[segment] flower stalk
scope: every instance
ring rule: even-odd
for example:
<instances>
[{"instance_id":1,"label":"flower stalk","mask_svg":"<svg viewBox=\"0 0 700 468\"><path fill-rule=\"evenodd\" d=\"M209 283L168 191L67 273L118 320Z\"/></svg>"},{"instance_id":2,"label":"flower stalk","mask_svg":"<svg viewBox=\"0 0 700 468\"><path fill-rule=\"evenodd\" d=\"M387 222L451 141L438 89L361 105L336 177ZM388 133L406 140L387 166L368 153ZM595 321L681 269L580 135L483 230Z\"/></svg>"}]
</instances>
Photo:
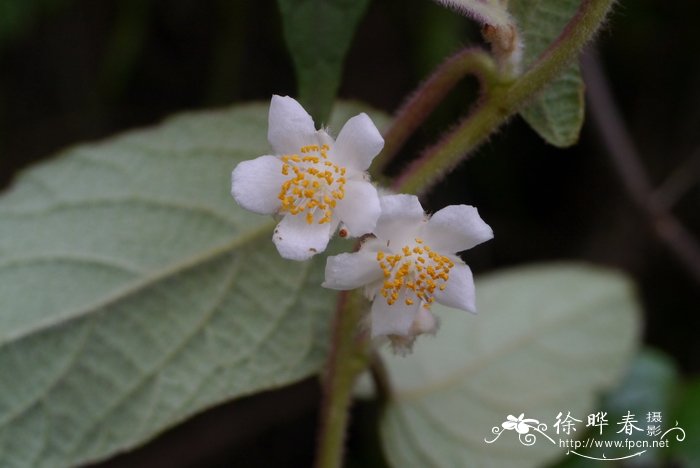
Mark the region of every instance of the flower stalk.
<instances>
[{"instance_id":1,"label":"flower stalk","mask_svg":"<svg viewBox=\"0 0 700 468\"><path fill-rule=\"evenodd\" d=\"M615 0L582 0L578 11L557 39L524 74L516 79L507 79L500 74L494 61L487 53L479 49L466 49L447 60L417 91L401 109L385 136L385 150L375 159L373 170L375 174L381 173L414 131L444 98L459 80L470 74L476 75L481 83L482 97L470 114L461 124L438 143L424 152L393 184L393 188L403 192L418 194L423 192L443 177L521 108L534 95L552 81L566 64L575 58L581 48L593 37ZM359 327L367 306L359 293L343 291L339 295L340 299L335 318L332 346L323 383L324 398L322 404L316 468L336 468L341 466L353 386L357 376L371 363L371 343L369 335Z\"/></svg>"},{"instance_id":2,"label":"flower stalk","mask_svg":"<svg viewBox=\"0 0 700 468\"><path fill-rule=\"evenodd\" d=\"M346 428L348 424L349 412L355 380L368 366L371 361L371 340L360 324L365 313L366 301L358 291L343 291L338 295L339 299L333 326L331 347L323 378L323 397L321 408L318 447L315 463L315 468L337 468L342 466Z\"/></svg>"},{"instance_id":3,"label":"flower stalk","mask_svg":"<svg viewBox=\"0 0 700 468\"><path fill-rule=\"evenodd\" d=\"M390 127L385 133L384 138L385 142L384 149L374 160L371 170L375 178L384 170L408 139L443 100L450 91L466 76L475 75L480 82L481 88L485 89L498 80L496 64L491 57L485 50L475 47L470 47L460 51L449 58L438 67L433 73L413 94L398 111Z\"/></svg>"}]
</instances>

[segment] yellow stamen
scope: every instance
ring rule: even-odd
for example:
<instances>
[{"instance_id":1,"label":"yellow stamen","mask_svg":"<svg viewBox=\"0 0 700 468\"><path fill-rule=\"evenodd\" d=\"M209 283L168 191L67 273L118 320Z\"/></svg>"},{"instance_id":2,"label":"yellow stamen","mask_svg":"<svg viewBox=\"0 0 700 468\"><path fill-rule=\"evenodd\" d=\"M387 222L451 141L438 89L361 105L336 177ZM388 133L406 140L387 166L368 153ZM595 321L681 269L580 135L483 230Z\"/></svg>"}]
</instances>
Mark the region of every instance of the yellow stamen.
<instances>
[{"instance_id":1,"label":"yellow stamen","mask_svg":"<svg viewBox=\"0 0 700 468\"><path fill-rule=\"evenodd\" d=\"M280 203L280 212L294 215L303 214L307 223L312 224L315 218L319 224L331 222L333 211L338 201L344 199L346 179L343 177L347 170L328 160L329 145L307 145L300 148L300 154L290 154L281 156L282 166L281 171L282 175L287 176L293 175L282 184L278 196ZM324 216L315 217L316 210L320 210Z\"/></svg>"},{"instance_id":2,"label":"yellow stamen","mask_svg":"<svg viewBox=\"0 0 700 468\"><path fill-rule=\"evenodd\" d=\"M401 294L408 295L404 300L405 305L413 305L418 299L426 309L434 302L434 294L437 289L444 291L449 277L449 273L454 264L452 260L430 249L422 239L415 238L416 244L403 246L396 254L388 254L382 251L377 252L376 258L385 279L379 293L387 300L387 304L392 305L396 302Z\"/></svg>"}]
</instances>

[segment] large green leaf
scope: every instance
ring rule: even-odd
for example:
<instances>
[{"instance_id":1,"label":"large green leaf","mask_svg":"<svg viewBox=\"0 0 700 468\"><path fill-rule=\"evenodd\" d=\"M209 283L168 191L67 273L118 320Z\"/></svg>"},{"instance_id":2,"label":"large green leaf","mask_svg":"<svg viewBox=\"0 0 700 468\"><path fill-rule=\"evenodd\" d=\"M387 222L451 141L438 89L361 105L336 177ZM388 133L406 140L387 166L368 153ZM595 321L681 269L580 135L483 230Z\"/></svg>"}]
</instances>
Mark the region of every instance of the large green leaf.
<instances>
[{"instance_id":1,"label":"large green leaf","mask_svg":"<svg viewBox=\"0 0 700 468\"><path fill-rule=\"evenodd\" d=\"M326 350L328 317L334 306L334 295L321 287L324 259L303 263L281 260L271 242L272 219L240 210L229 195L230 173L237 162L267 153L267 105L249 105L228 110L177 117L156 128L69 150L53 161L24 173L0 202L0 466L64 466L80 464L136 445L192 414L224 400L291 383L318 371ZM359 110L346 105L339 108L332 126Z\"/></svg>"},{"instance_id":2,"label":"large green leaf","mask_svg":"<svg viewBox=\"0 0 700 468\"><path fill-rule=\"evenodd\" d=\"M285 39L295 66L300 101L317 122L325 122L334 100L340 83L344 59L358 23L370 0L278 0L283 23Z\"/></svg>"},{"instance_id":3,"label":"large green leaf","mask_svg":"<svg viewBox=\"0 0 700 468\"><path fill-rule=\"evenodd\" d=\"M549 143L559 147L571 146L577 142L584 118L584 87L578 64L575 62L565 68L560 76L556 79L526 107L521 111L521 115L536 132ZM567 23L574 15L580 3L580 0L512 0L509 7L516 18L525 46L524 58L525 66L529 66L560 34Z\"/></svg>"},{"instance_id":4,"label":"large green leaf","mask_svg":"<svg viewBox=\"0 0 700 468\"><path fill-rule=\"evenodd\" d=\"M537 419L551 428L559 411L585 420L599 393L616 382L632 353L638 333L637 306L630 283L621 275L603 269L573 264L557 264L515 269L489 276L477 282L478 317L442 307L434 308L443 321L435 339L422 338L416 345L413 355L403 358L385 354L390 381L395 390L386 408L381 428L386 455L394 466L453 467L457 466L534 467L566 453L539 434L537 443L529 447L521 445L514 431L507 431L492 445L484 441L494 439L492 428L501 426L508 415Z\"/></svg>"}]
</instances>

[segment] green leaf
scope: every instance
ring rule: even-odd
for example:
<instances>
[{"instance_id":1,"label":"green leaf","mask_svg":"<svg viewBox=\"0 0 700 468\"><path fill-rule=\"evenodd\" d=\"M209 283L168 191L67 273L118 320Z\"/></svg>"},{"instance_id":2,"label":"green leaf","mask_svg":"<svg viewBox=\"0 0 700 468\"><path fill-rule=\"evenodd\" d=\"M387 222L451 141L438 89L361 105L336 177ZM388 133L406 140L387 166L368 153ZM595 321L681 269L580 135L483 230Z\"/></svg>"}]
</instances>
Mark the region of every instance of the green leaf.
<instances>
[{"instance_id":1,"label":"green leaf","mask_svg":"<svg viewBox=\"0 0 700 468\"><path fill-rule=\"evenodd\" d=\"M520 112L522 116L535 131L549 143L559 147L567 147L577 143L584 118L584 86L577 61L562 70L562 74L556 79L526 107ZM568 22L574 15L580 3L579 0L512 0L510 4L510 8L517 21L524 43L524 65L529 66L558 36Z\"/></svg>"},{"instance_id":2,"label":"green leaf","mask_svg":"<svg viewBox=\"0 0 700 468\"><path fill-rule=\"evenodd\" d=\"M348 50L356 28L370 0L278 0L282 18L285 39L292 56L297 76L299 97L303 105L318 123L325 123L340 84L344 58Z\"/></svg>"},{"instance_id":3,"label":"green leaf","mask_svg":"<svg viewBox=\"0 0 700 468\"><path fill-rule=\"evenodd\" d=\"M266 138L268 105L253 104L221 111L179 116L156 128L68 150L53 161L26 172L0 202L0 466L76 466L137 445L200 410L235 397L288 384L318 372L326 351L328 318L335 305L335 294L321 287L324 259L303 263L282 260L271 243L273 220L241 210L229 195L231 170L237 162L270 152ZM341 105L331 124L334 128L359 111L358 106Z\"/></svg>"},{"instance_id":4,"label":"green leaf","mask_svg":"<svg viewBox=\"0 0 700 468\"><path fill-rule=\"evenodd\" d=\"M672 401L680 383L680 376L672 359L660 352L645 348L634 360L621 384L606 396L602 406L606 411L614 415L620 415L625 414L629 411L638 415L646 414L652 411L660 412L668 416Z\"/></svg>"},{"instance_id":5,"label":"green leaf","mask_svg":"<svg viewBox=\"0 0 700 468\"><path fill-rule=\"evenodd\" d=\"M600 440L615 441L636 440L634 441L654 440L644 431L635 431L630 435L617 431L622 427L617 425L629 411L637 422L636 426L646 429L649 424L646 419L649 412L659 412L662 417L661 425L664 431L674 425L670 411L672 402L680 384L680 376L672 360L661 352L644 348L633 360L621 383L607 394L600 405L600 410L607 413L608 426L603 427L602 438L598 428L590 434ZM661 466L663 458L670 454L668 448L651 448L632 460L628 461L629 465L654 466ZM581 450L581 454L600 459L604 457L613 458L629 456L637 451L622 447L607 447L585 450ZM591 461L581 457L567 457L564 462L556 466L560 468L585 468L591 466Z\"/></svg>"},{"instance_id":6,"label":"green leaf","mask_svg":"<svg viewBox=\"0 0 700 468\"><path fill-rule=\"evenodd\" d=\"M600 392L616 383L633 351L639 330L637 305L630 282L619 274L600 268L575 264L556 264L521 268L487 276L476 283L478 316L442 307L434 308L443 321L435 339L420 338L412 355L404 359L384 353L394 392L385 411L381 427L386 455L393 466L445 466L534 467L564 455L564 451L540 435L536 444L529 447L521 445L514 431L506 431L495 443L487 444L484 439L493 440L492 427L500 428L508 415L537 419L551 428L559 411L584 420Z\"/></svg>"},{"instance_id":7,"label":"green leaf","mask_svg":"<svg viewBox=\"0 0 700 468\"><path fill-rule=\"evenodd\" d=\"M681 462L680 466L691 468L700 468L700 437L697 435L700 434L700 379L696 378L687 384L684 390L683 395L672 419L667 422L672 426L677 420L679 425L685 430L686 436L685 440L681 442L677 441L674 435L669 434L670 447L675 459Z\"/></svg>"}]
</instances>

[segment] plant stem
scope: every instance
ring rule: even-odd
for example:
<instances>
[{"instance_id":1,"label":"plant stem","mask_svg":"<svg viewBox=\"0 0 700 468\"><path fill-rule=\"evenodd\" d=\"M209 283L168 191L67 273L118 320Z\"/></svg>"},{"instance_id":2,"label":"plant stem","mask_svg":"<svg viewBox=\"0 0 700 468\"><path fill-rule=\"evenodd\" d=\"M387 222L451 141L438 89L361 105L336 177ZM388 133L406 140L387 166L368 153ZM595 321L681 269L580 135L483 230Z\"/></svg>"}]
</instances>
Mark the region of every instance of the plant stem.
<instances>
[{"instance_id":1,"label":"plant stem","mask_svg":"<svg viewBox=\"0 0 700 468\"><path fill-rule=\"evenodd\" d=\"M411 193L420 193L441 177L491 134L535 94L556 77L560 69L576 56L585 43L591 38L605 17L614 0L583 0L578 11L559 37L519 79L508 83L499 81L492 60L478 49L467 49L447 60L430 79L426 81L400 111L392 127L386 135L386 146L382 155L375 160L375 171L381 171L410 135L461 78L470 73L476 74L482 81L483 98L465 121L438 144L427 150L394 184L394 188ZM354 380L370 363L371 344L367 334L361 331L360 324L364 309L363 298L357 293L342 292L339 296L339 302L335 317L332 346L327 365L323 385L324 395L322 404L316 468L337 468L342 466L342 458Z\"/></svg>"},{"instance_id":2,"label":"plant stem","mask_svg":"<svg viewBox=\"0 0 700 468\"><path fill-rule=\"evenodd\" d=\"M371 356L371 344L366 332L361 331L360 322L364 314L365 300L358 292L344 292L339 293L339 300L334 322L332 347L327 364L323 384L323 398L321 410L318 449L315 465L316 468L337 468L342 466L342 457L344 450L345 436L354 383L358 375L368 367Z\"/></svg>"},{"instance_id":3,"label":"plant stem","mask_svg":"<svg viewBox=\"0 0 700 468\"><path fill-rule=\"evenodd\" d=\"M583 0L576 14L553 43L523 75L516 80L508 83L491 82L481 101L466 119L454 130L446 135L439 143L429 148L398 177L393 185L396 190L411 193L422 193L443 177L521 108L525 103L556 77L566 64L576 57L581 49L593 36L602 23L614 0Z\"/></svg>"},{"instance_id":4,"label":"plant stem","mask_svg":"<svg viewBox=\"0 0 700 468\"><path fill-rule=\"evenodd\" d=\"M379 176L397 153L406 141L461 79L471 74L475 75L480 81L483 87L488 83L497 79L496 64L487 52L479 48L469 47L458 52L441 64L433 73L413 94L398 111L390 127L384 135L385 144L383 150L374 160L372 166L372 171L375 178Z\"/></svg>"}]
</instances>

